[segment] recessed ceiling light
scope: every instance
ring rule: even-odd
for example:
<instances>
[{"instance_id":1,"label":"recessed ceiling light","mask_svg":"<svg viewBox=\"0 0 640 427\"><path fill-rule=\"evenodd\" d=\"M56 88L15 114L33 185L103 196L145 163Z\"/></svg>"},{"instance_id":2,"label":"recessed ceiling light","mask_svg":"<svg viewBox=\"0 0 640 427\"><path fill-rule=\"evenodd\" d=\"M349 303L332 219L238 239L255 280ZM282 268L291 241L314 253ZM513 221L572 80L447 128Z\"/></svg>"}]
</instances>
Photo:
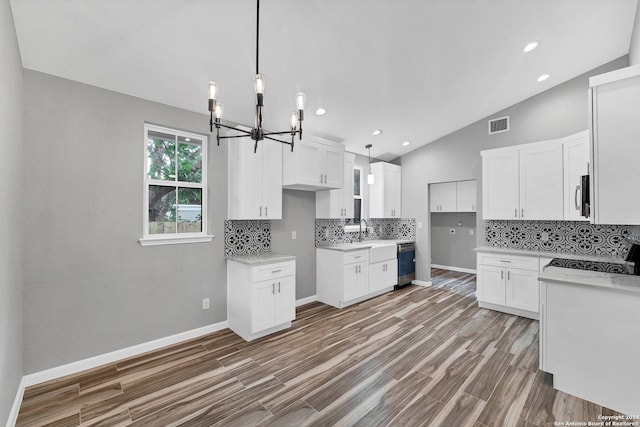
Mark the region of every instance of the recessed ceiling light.
<instances>
[{"instance_id":1,"label":"recessed ceiling light","mask_svg":"<svg viewBox=\"0 0 640 427\"><path fill-rule=\"evenodd\" d=\"M540 82L542 82L548 79L551 76L548 74L544 74L539 77L538 77L537 81Z\"/></svg>"},{"instance_id":2,"label":"recessed ceiling light","mask_svg":"<svg viewBox=\"0 0 640 427\"><path fill-rule=\"evenodd\" d=\"M376 136L381 134L383 132L379 129L375 130L372 133L372 135Z\"/></svg>"},{"instance_id":3,"label":"recessed ceiling light","mask_svg":"<svg viewBox=\"0 0 640 427\"><path fill-rule=\"evenodd\" d=\"M316 115L321 116L325 114L326 114L326 109L322 108L318 108L315 113Z\"/></svg>"},{"instance_id":4,"label":"recessed ceiling light","mask_svg":"<svg viewBox=\"0 0 640 427\"><path fill-rule=\"evenodd\" d=\"M410 145L410 141L406 141L402 143L403 146L407 146Z\"/></svg>"},{"instance_id":5,"label":"recessed ceiling light","mask_svg":"<svg viewBox=\"0 0 640 427\"><path fill-rule=\"evenodd\" d=\"M524 48L523 51L526 53L533 51L538 46L538 42L534 42L536 41L528 43Z\"/></svg>"}]
</instances>

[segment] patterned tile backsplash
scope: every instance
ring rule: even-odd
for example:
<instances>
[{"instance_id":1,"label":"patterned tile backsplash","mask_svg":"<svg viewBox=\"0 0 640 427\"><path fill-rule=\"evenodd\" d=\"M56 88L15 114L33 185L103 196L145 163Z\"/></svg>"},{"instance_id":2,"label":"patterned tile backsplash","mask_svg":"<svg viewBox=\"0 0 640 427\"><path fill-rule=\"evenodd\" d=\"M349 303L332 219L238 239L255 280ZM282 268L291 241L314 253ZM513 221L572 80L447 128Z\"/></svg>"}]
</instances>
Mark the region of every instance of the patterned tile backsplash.
<instances>
[{"instance_id":1,"label":"patterned tile backsplash","mask_svg":"<svg viewBox=\"0 0 640 427\"><path fill-rule=\"evenodd\" d=\"M224 220L224 226L225 248L225 256L250 255L267 252L271 252L271 225L269 220Z\"/></svg>"},{"instance_id":2,"label":"patterned tile backsplash","mask_svg":"<svg viewBox=\"0 0 640 427\"><path fill-rule=\"evenodd\" d=\"M379 219L373 218L368 221L368 234L363 233L363 240L386 240L391 239L416 240L416 222L415 218ZM315 224L315 247L323 247L343 243L350 243L358 240L358 231L352 232L345 232L344 225L352 225L352 220L336 219L316 219Z\"/></svg>"},{"instance_id":3,"label":"patterned tile backsplash","mask_svg":"<svg viewBox=\"0 0 640 427\"><path fill-rule=\"evenodd\" d=\"M528 250L578 254L608 257L624 257L630 245L625 240L626 236L637 240L640 236L640 226L614 225L596 225L583 222L567 221L523 221L501 220L485 220L486 242L488 246Z\"/></svg>"}]
</instances>

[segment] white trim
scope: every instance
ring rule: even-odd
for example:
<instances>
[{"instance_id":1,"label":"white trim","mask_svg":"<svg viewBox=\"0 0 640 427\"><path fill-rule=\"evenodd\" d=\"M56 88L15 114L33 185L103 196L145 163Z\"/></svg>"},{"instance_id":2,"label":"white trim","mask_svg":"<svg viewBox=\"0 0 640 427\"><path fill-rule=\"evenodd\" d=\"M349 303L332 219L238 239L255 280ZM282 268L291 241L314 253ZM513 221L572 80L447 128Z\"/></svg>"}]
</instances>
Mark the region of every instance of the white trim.
<instances>
[{"instance_id":1,"label":"white trim","mask_svg":"<svg viewBox=\"0 0 640 427\"><path fill-rule=\"evenodd\" d=\"M297 307L314 302L318 301L317 295L313 295L313 296L308 297L297 300L296 301L296 307Z\"/></svg>"},{"instance_id":2,"label":"white trim","mask_svg":"<svg viewBox=\"0 0 640 427\"><path fill-rule=\"evenodd\" d=\"M14 427L17 421L21 404L23 399L24 391L26 386L25 383L25 377L22 377L17 390L16 395L7 420L6 427Z\"/></svg>"},{"instance_id":3,"label":"white trim","mask_svg":"<svg viewBox=\"0 0 640 427\"><path fill-rule=\"evenodd\" d=\"M140 344L67 364L31 374L25 375L23 379L24 386L26 387L98 367L107 364L116 362L123 359L135 356L171 345L219 331L228 327L228 322L225 321L187 331Z\"/></svg>"},{"instance_id":4,"label":"white trim","mask_svg":"<svg viewBox=\"0 0 640 427\"><path fill-rule=\"evenodd\" d=\"M140 238L139 242L141 246L149 246L162 245L173 244L196 243L202 243L211 242L215 237L215 235L194 236L192 235L187 236L183 236L172 234L166 235L157 235L160 237L150 237Z\"/></svg>"},{"instance_id":5,"label":"white trim","mask_svg":"<svg viewBox=\"0 0 640 427\"><path fill-rule=\"evenodd\" d=\"M475 269L461 268L462 267L447 266L435 264L431 264L431 267L441 269L464 273L477 274L477 272Z\"/></svg>"},{"instance_id":6,"label":"white trim","mask_svg":"<svg viewBox=\"0 0 640 427\"><path fill-rule=\"evenodd\" d=\"M639 64L626 67L595 76L589 77L589 85L591 88L597 86L629 78L635 77L640 75L640 64Z\"/></svg>"},{"instance_id":7,"label":"white trim","mask_svg":"<svg viewBox=\"0 0 640 427\"><path fill-rule=\"evenodd\" d=\"M430 287L432 286L432 282L430 281L412 280L412 284L425 287Z\"/></svg>"},{"instance_id":8,"label":"white trim","mask_svg":"<svg viewBox=\"0 0 640 427\"><path fill-rule=\"evenodd\" d=\"M503 312L509 314L515 315L528 318L535 320L539 320L539 313L514 308L486 302L478 301L478 307Z\"/></svg>"}]
</instances>

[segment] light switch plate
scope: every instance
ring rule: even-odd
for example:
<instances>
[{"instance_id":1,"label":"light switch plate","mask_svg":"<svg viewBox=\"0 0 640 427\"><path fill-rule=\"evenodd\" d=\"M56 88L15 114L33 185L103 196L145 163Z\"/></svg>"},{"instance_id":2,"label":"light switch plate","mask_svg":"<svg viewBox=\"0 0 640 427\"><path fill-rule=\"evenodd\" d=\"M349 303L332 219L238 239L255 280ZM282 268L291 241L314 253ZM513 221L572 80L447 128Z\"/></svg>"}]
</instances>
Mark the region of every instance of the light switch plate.
<instances>
[{"instance_id":1,"label":"light switch plate","mask_svg":"<svg viewBox=\"0 0 640 427\"><path fill-rule=\"evenodd\" d=\"M291 238L293 240L295 240L297 238L296 231L292 231Z\"/></svg>"}]
</instances>

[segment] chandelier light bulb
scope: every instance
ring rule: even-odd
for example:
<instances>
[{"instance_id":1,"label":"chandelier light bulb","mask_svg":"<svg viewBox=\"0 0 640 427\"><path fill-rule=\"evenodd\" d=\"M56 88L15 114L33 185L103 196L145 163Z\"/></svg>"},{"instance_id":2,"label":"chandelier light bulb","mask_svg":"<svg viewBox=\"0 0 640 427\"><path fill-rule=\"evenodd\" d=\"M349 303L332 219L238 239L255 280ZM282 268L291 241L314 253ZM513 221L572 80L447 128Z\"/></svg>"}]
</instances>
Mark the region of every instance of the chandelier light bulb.
<instances>
[{"instance_id":1,"label":"chandelier light bulb","mask_svg":"<svg viewBox=\"0 0 640 427\"><path fill-rule=\"evenodd\" d=\"M213 81L210 81L208 84L208 89L209 99L212 100L216 100L218 88L217 83Z\"/></svg>"},{"instance_id":2,"label":"chandelier light bulb","mask_svg":"<svg viewBox=\"0 0 640 427\"><path fill-rule=\"evenodd\" d=\"M292 130L295 130L296 126L297 118L297 113L295 112L291 112L290 119L290 126Z\"/></svg>"},{"instance_id":3,"label":"chandelier light bulb","mask_svg":"<svg viewBox=\"0 0 640 427\"><path fill-rule=\"evenodd\" d=\"M260 74L255 74L253 82L256 95L257 94L264 94L265 82L264 76Z\"/></svg>"},{"instance_id":4,"label":"chandelier light bulb","mask_svg":"<svg viewBox=\"0 0 640 427\"><path fill-rule=\"evenodd\" d=\"M217 103L216 105L214 114L216 119L221 119L223 111L223 107L222 104Z\"/></svg>"},{"instance_id":5,"label":"chandelier light bulb","mask_svg":"<svg viewBox=\"0 0 640 427\"><path fill-rule=\"evenodd\" d=\"M295 97L295 99L296 105L298 110L304 110L306 99L306 95L302 92L298 92Z\"/></svg>"}]
</instances>

